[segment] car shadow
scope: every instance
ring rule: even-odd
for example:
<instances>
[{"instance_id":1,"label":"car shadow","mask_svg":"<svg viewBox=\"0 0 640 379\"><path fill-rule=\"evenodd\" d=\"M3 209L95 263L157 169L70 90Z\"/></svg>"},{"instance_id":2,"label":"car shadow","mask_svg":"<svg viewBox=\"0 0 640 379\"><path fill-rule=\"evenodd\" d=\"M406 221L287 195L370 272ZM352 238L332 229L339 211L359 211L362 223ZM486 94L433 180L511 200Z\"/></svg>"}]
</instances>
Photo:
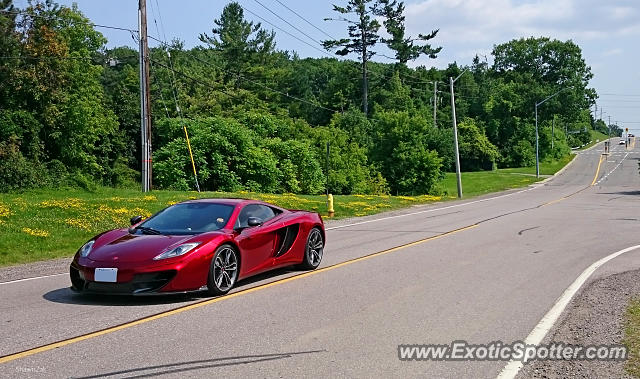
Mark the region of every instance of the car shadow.
<instances>
[{"instance_id":1,"label":"car shadow","mask_svg":"<svg viewBox=\"0 0 640 379\"><path fill-rule=\"evenodd\" d=\"M53 290L48 292L43 295L44 299L52 302L65 304L82 305L125 306L140 306L166 304L176 304L196 301L211 297L206 291L202 291L189 293L169 294L159 294L135 296L127 295L89 294L81 294L73 291L68 287ZM257 285L265 284L304 272L305 271L292 267L285 267L260 274L242 280L236 283L232 292L245 290L262 281L266 282Z\"/></svg>"},{"instance_id":2,"label":"car shadow","mask_svg":"<svg viewBox=\"0 0 640 379\"><path fill-rule=\"evenodd\" d=\"M308 351L282 353L254 355L237 356L217 358L202 360L197 360L137 368L102 373L94 375L81 377L74 377L80 379L91 379L115 376L124 376L130 378L136 378L153 377L163 375L181 373L191 371L209 369L228 366L243 365L291 358L297 355L320 353L326 352L326 350L314 350Z\"/></svg>"},{"instance_id":3,"label":"car shadow","mask_svg":"<svg viewBox=\"0 0 640 379\"><path fill-rule=\"evenodd\" d=\"M46 300L57 303L79 305L123 306L140 306L164 304L171 304L188 302L200 299L200 293L188 294L171 294L163 295L141 296L112 295L92 294L79 294L68 288L60 288L46 293L42 296Z\"/></svg>"},{"instance_id":4,"label":"car shadow","mask_svg":"<svg viewBox=\"0 0 640 379\"><path fill-rule=\"evenodd\" d=\"M284 278L277 278L291 273L300 273L304 271L297 269L294 267L286 267L277 269L263 273L238 281L234 287L236 289L246 289L245 287L249 286L258 282L270 279L274 279L278 280Z\"/></svg>"},{"instance_id":5,"label":"car shadow","mask_svg":"<svg viewBox=\"0 0 640 379\"><path fill-rule=\"evenodd\" d=\"M631 191L627 191L607 192L598 192L598 194L609 195L622 195L635 196L640 195L640 190L629 190Z\"/></svg>"}]
</instances>

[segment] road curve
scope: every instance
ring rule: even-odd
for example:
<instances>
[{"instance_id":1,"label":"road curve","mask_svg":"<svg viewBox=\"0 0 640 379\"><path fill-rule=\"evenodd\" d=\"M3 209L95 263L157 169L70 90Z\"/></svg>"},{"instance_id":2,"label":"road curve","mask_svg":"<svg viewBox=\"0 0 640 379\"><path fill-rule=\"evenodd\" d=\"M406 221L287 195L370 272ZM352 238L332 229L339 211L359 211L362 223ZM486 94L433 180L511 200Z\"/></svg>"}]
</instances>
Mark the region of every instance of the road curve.
<instances>
[{"instance_id":1,"label":"road curve","mask_svg":"<svg viewBox=\"0 0 640 379\"><path fill-rule=\"evenodd\" d=\"M389 214L327 224L327 245L321 270L311 273L284 270L241 283L229 296L213 299L180 296L107 300L74 296L64 275L0 285L0 363L1 376L65 377L200 376L322 377L326 376L395 377L495 377L507 363L498 361L472 362L405 362L398 360L397 344L447 344L457 339L478 343L523 340L573 281L592 263L614 252L639 243L635 235L640 207L639 149L616 146L610 155L602 159L600 146L580 153L566 171L543 184L472 200L417 207ZM604 265L601 270L620 270L640 267L640 252L633 251ZM19 352L57 342L56 348ZM100 330L104 332L73 339Z\"/></svg>"}]
</instances>

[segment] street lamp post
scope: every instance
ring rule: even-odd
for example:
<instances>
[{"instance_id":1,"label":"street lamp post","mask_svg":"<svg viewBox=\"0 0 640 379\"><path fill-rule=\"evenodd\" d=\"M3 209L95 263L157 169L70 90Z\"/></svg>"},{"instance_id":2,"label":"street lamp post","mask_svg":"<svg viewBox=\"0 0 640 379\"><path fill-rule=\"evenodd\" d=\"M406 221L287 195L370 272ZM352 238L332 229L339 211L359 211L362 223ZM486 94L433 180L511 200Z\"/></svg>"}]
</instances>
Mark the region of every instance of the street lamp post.
<instances>
[{"instance_id":1,"label":"street lamp post","mask_svg":"<svg viewBox=\"0 0 640 379\"><path fill-rule=\"evenodd\" d=\"M562 89L553 94L549 96L543 100L535 104L535 124L536 146L536 177L539 178L539 143L538 120L538 107L547 101L556 96L562 92L573 87L568 87L563 89Z\"/></svg>"},{"instance_id":2,"label":"street lamp post","mask_svg":"<svg viewBox=\"0 0 640 379\"><path fill-rule=\"evenodd\" d=\"M454 142L455 164L456 171L457 185L458 198L462 198L462 191L461 176L460 165L459 152L458 139L457 126L455 104L454 87L454 83L468 70L466 69L455 78L450 77L451 106L452 110L452 114L454 137Z\"/></svg>"}]
</instances>

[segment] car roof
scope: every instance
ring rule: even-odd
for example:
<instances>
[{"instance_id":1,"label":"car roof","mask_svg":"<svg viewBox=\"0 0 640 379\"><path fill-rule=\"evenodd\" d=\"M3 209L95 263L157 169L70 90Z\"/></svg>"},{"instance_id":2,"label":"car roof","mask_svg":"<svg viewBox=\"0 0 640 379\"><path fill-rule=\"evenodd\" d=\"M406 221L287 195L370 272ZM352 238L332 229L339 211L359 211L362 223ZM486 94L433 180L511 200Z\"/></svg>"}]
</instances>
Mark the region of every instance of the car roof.
<instances>
[{"instance_id":1,"label":"car roof","mask_svg":"<svg viewBox=\"0 0 640 379\"><path fill-rule=\"evenodd\" d=\"M256 200L237 198L203 198L201 199L195 199L184 201L184 203L213 203L233 205L248 203Z\"/></svg>"},{"instance_id":2,"label":"car roof","mask_svg":"<svg viewBox=\"0 0 640 379\"><path fill-rule=\"evenodd\" d=\"M204 198L200 199L196 199L184 201L183 203L210 203L230 205L235 206L249 204L253 203L266 205L281 209L280 207L267 203L263 202L259 200L239 198Z\"/></svg>"}]
</instances>

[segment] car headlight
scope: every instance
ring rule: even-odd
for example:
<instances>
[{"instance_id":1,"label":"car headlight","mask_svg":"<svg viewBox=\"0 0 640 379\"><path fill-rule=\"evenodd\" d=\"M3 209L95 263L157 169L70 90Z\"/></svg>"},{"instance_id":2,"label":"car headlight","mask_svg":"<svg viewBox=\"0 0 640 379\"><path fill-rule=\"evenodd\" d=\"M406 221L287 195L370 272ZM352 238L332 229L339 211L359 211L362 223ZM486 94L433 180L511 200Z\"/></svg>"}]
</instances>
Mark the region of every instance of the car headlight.
<instances>
[{"instance_id":1,"label":"car headlight","mask_svg":"<svg viewBox=\"0 0 640 379\"><path fill-rule=\"evenodd\" d=\"M200 244L200 242L194 242L192 243L186 243L166 251L153 258L155 260L159 260L176 257L183 255L192 250Z\"/></svg>"},{"instance_id":2,"label":"car headlight","mask_svg":"<svg viewBox=\"0 0 640 379\"><path fill-rule=\"evenodd\" d=\"M91 251L92 248L95 242L94 240L88 242L80 248L80 256L83 257L87 257Z\"/></svg>"}]
</instances>

